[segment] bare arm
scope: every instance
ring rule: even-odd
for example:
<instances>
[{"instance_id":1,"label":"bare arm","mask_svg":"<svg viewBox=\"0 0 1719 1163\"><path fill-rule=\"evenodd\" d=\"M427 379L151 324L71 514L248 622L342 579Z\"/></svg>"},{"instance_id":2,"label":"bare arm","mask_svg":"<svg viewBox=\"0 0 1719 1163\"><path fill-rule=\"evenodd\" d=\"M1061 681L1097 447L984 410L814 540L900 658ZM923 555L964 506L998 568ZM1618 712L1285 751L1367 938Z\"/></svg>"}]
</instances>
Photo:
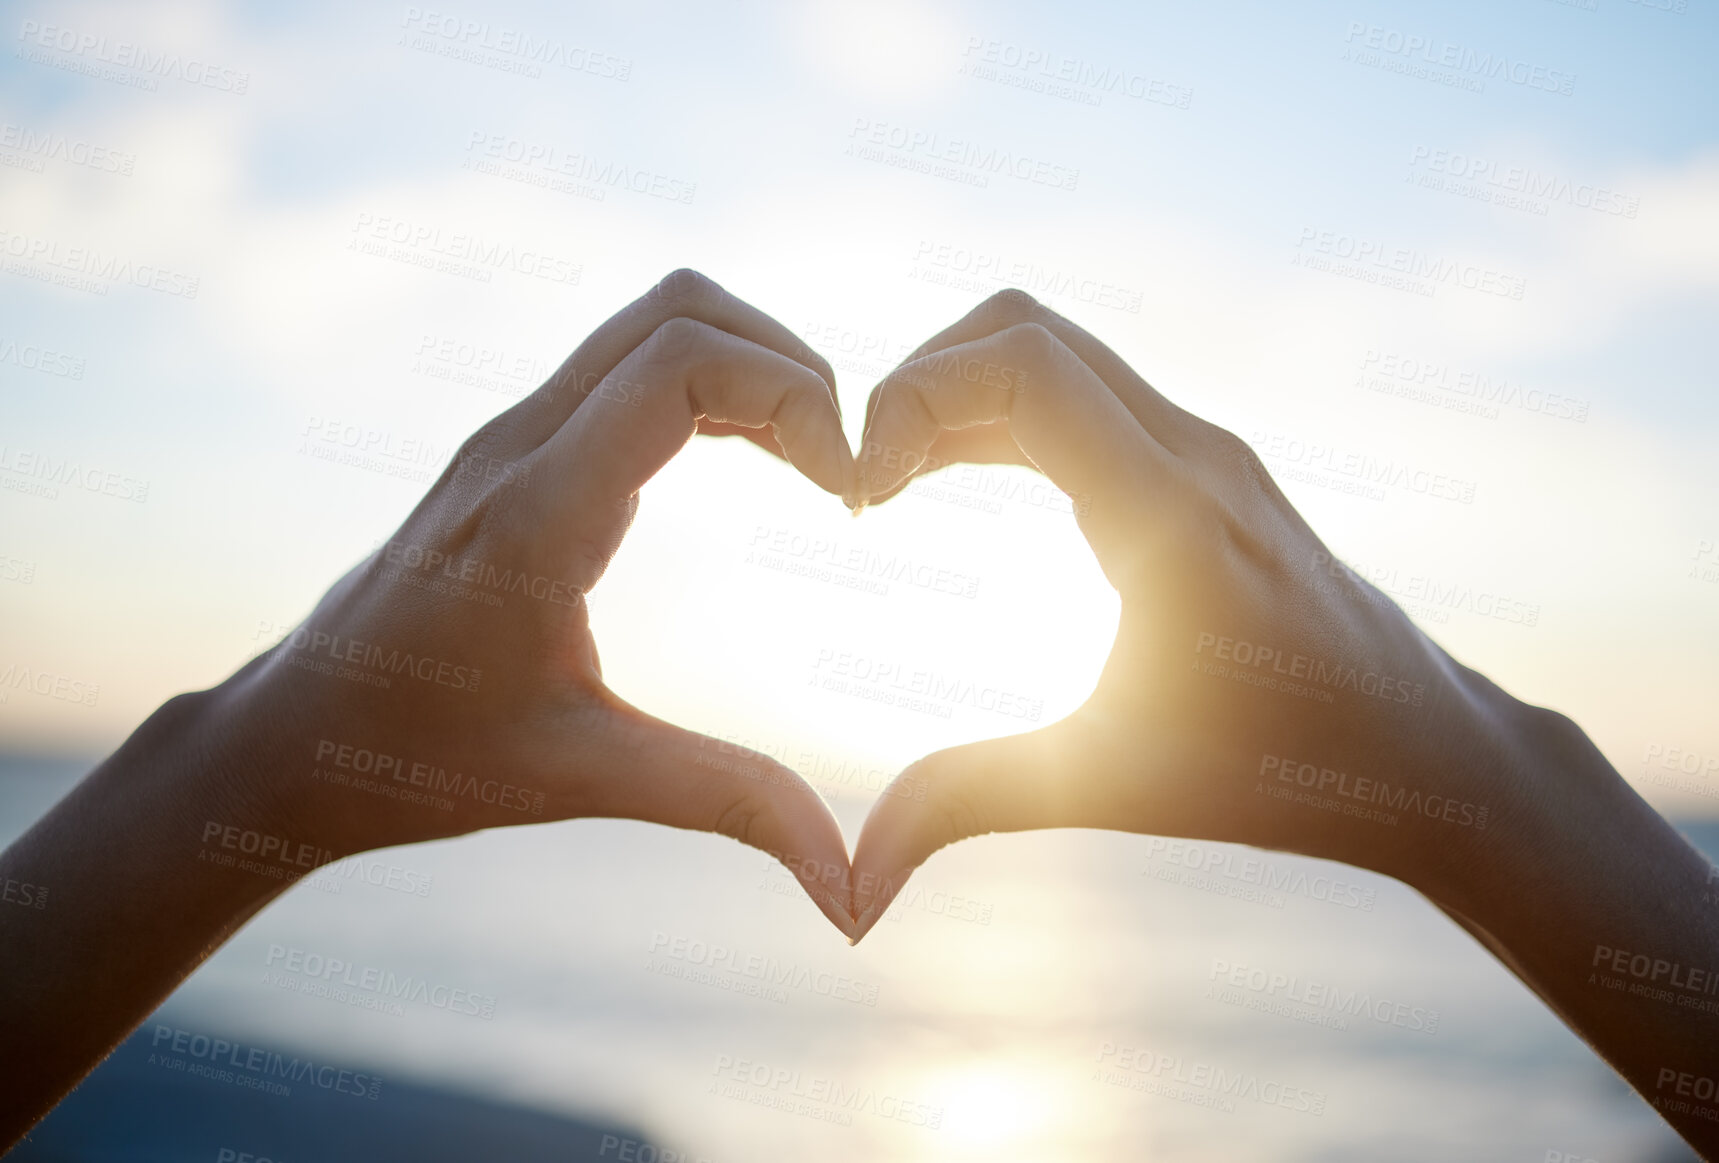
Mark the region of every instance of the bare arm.
<instances>
[{"instance_id":1,"label":"bare arm","mask_svg":"<svg viewBox=\"0 0 1719 1163\"><path fill-rule=\"evenodd\" d=\"M1573 722L1535 710L1518 730L1517 742L1527 756L1517 777L1526 803L1506 845L1458 874L1417 884L1530 987L1706 1157L1719 1157L1719 932L1711 902L1714 867L1624 781Z\"/></svg>"}]
</instances>

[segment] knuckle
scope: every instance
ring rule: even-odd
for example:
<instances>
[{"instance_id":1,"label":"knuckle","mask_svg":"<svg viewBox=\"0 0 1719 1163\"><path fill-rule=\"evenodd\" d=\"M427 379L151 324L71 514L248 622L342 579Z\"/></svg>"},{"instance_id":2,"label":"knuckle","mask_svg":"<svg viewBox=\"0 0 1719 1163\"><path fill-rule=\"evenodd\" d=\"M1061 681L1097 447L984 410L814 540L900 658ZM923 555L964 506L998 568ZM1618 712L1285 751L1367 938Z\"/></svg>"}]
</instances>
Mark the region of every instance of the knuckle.
<instances>
[{"instance_id":1,"label":"knuckle","mask_svg":"<svg viewBox=\"0 0 1719 1163\"><path fill-rule=\"evenodd\" d=\"M1208 425L1208 451L1195 468L1195 475L1204 482L1196 490L1204 495L1210 526L1223 532L1228 541L1253 553L1262 549L1261 532L1272 527L1272 523L1260 524L1273 510L1292 513L1293 509L1273 479L1258 451L1244 439L1227 430Z\"/></svg>"},{"instance_id":2,"label":"knuckle","mask_svg":"<svg viewBox=\"0 0 1719 1163\"><path fill-rule=\"evenodd\" d=\"M1214 458L1224 470L1238 472L1253 479L1263 474L1263 463L1254 447L1241 437L1227 429L1208 424L1208 437L1210 441Z\"/></svg>"},{"instance_id":3,"label":"knuckle","mask_svg":"<svg viewBox=\"0 0 1719 1163\"><path fill-rule=\"evenodd\" d=\"M712 831L743 843L755 846L759 836L758 823L763 810L749 793L741 792L719 811L712 826Z\"/></svg>"},{"instance_id":4,"label":"knuckle","mask_svg":"<svg viewBox=\"0 0 1719 1163\"><path fill-rule=\"evenodd\" d=\"M1026 353L1029 358L1046 362L1053 362L1059 358L1062 347L1060 340L1046 327L1036 322L1027 322L1013 325L1001 334L1007 342Z\"/></svg>"},{"instance_id":5,"label":"knuckle","mask_svg":"<svg viewBox=\"0 0 1719 1163\"><path fill-rule=\"evenodd\" d=\"M710 329L707 325L683 315L676 315L659 324L646 342L648 352L654 359L673 362L690 358L707 342Z\"/></svg>"},{"instance_id":6,"label":"knuckle","mask_svg":"<svg viewBox=\"0 0 1719 1163\"><path fill-rule=\"evenodd\" d=\"M599 542L586 541L572 547L568 553L566 570L567 580L579 590L582 595L595 587L605 573L614 555L614 550L608 550Z\"/></svg>"},{"instance_id":7,"label":"knuckle","mask_svg":"<svg viewBox=\"0 0 1719 1163\"><path fill-rule=\"evenodd\" d=\"M799 342L797 350L790 356L811 370L828 385L834 385L836 378L835 369L825 357L803 342Z\"/></svg>"},{"instance_id":8,"label":"knuckle","mask_svg":"<svg viewBox=\"0 0 1719 1163\"><path fill-rule=\"evenodd\" d=\"M944 843L951 843L983 834L992 830L971 796L945 779L933 779L927 781L926 806L930 815L943 822Z\"/></svg>"},{"instance_id":9,"label":"knuckle","mask_svg":"<svg viewBox=\"0 0 1719 1163\"><path fill-rule=\"evenodd\" d=\"M1029 319L1037 317L1043 309L1040 303L1030 294L1018 288L1009 287L999 291L990 296L985 303L986 309L994 315L1006 318Z\"/></svg>"},{"instance_id":10,"label":"knuckle","mask_svg":"<svg viewBox=\"0 0 1719 1163\"><path fill-rule=\"evenodd\" d=\"M502 463L505 458L501 455L508 442L508 434L500 417L483 425L463 440L443 471L442 481L486 480L488 474L483 471L486 466Z\"/></svg>"},{"instance_id":11,"label":"knuckle","mask_svg":"<svg viewBox=\"0 0 1719 1163\"><path fill-rule=\"evenodd\" d=\"M654 296L680 303L695 303L705 301L720 293L721 289L715 281L695 270L685 267L676 269L661 279L654 290Z\"/></svg>"},{"instance_id":12,"label":"knuckle","mask_svg":"<svg viewBox=\"0 0 1719 1163\"><path fill-rule=\"evenodd\" d=\"M456 451L454 458L455 463L486 455L496 444L496 435L490 424L485 424L464 439Z\"/></svg>"}]
</instances>

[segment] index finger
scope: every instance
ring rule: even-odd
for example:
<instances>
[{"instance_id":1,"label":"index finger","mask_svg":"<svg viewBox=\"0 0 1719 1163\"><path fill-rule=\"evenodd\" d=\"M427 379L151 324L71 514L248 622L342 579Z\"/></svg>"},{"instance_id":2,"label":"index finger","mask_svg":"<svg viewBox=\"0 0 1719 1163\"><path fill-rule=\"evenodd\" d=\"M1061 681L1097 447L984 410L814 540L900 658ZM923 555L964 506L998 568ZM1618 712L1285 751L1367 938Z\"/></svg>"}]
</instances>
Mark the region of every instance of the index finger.
<instances>
[{"instance_id":1,"label":"index finger","mask_svg":"<svg viewBox=\"0 0 1719 1163\"><path fill-rule=\"evenodd\" d=\"M902 364L1024 324L1036 324L1051 332L1107 385L1138 422L1164 448L1177 455L1207 427L1206 422L1172 403L1155 389L1109 347L1082 328L1019 289L1011 288L995 293L955 323L921 344Z\"/></svg>"},{"instance_id":2,"label":"index finger","mask_svg":"<svg viewBox=\"0 0 1719 1163\"><path fill-rule=\"evenodd\" d=\"M547 442L627 356L671 318L693 319L796 361L822 379L839 417L834 373L827 361L777 320L729 292L699 272L685 268L674 271L591 333L537 390L497 418L507 453L517 460ZM762 444L757 435L744 433Z\"/></svg>"},{"instance_id":3,"label":"index finger","mask_svg":"<svg viewBox=\"0 0 1719 1163\"><path fill-rule=\"evenodd\" d=\"M823 382L807 368L775 352L695 320L677 316L656 329L594 390L594 398L533 454L530 497L520 499L527 529L556 529L555 537L541 539L540 551L558 556L563 572L586 591L593 586L617 548L642 486L692 438L698 419L773 430L789 461L823 489L845 498L854 491L852 456Z\"/></svg>"},{"instance_id":4,"label":"index finger","mask_svg":"<svg viewBox=\"0 0 1719 1163\"><path fill-rule=\"evenodd\" d=\"M1030 322L914 360L893 371L876 390L856 467L861 499L889 492L920 469L938 434L1004 422L1020 450L1074 501L1077 514L1103 560L1130 561L1153 517L1152 497L1161 500L1177 482L1179 464L1130 415L1106 384L1047 328Z\"/></svg>"}]
</instances>

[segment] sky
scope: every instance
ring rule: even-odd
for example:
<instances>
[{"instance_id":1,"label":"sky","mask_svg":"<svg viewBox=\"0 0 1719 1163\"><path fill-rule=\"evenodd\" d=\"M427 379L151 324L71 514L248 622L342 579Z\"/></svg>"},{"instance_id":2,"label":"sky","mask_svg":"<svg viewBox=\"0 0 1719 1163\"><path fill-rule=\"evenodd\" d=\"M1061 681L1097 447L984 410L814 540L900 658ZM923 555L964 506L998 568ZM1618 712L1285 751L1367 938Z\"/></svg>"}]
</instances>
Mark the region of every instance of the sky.
<instances>
[{"instance_id":1,"label":"sky","mask_svg":"<svg viewBox=\"0 0 1719 1163\"><path fill-rule=\"evenodd\" d=\"M1716 0L1226 3L849 2L385 4L23 3L0 10L0 762L0 830L19 831L51 801L37 768L72 777L175 693L214 685L298 624L332 582L389 538L464 437L540 382L588 332L676 267L701 269L829 357L853 441L872 385L904 354L1003 286L1021 285L1104 340L1170 399L1249 440L1315 531L1457 657L1525 700L1570 714L1649 801L1682 820L1719 814L1719 86ZM256 918L173 995L164 1018L556 1109L614 1111L710 1158L946 1159L1469 1158L1482 1135L1497 1158L1646 1159L1665 1129L1507 970L1411 890L1384 877L1288 855L1269 860L1361 886L1366 910L1303 894L1261 904L1219 876L1193 888L1182 873L1223 848L1087 831L983 838L945 850L914 877L924 890L851 951L767 857L722 838L583 819L369 854L434 892L307 881ZM1108 655L1120 608L1059 494L1025 469L949 470L858 517L746 441L697 439L644 489L639 517L590 604L607 683L652 714L783 758L824 792L850 840L884 782L926 751L1051 723L1083 702ZM748 1054L921 1097L948 1110L942 1134L873 1120L845 1130L727 1100L710 1089L711 1062ZM1230 1115L1093 1082L1095 1049L1154 1045L1330 1090L1329 1118L1262 1108ZM499 998L493 1023L433 1011L394 1017L285 991L265 976L276 946L309 949L473 987ZM1212 996L1216 966L1233 962L1402 999L1444 1014L1437 1038L1391 1028L1315 1029ZM774 1002L699 983L671 950L685 938L853 976L882 1000L864 1007L805 992ZM911 709L814 681L838 659L996 686L1023 715L952 702ZM853 558L924 566L953 584L871 586L833 563ZM1429 484L1357 488L1357 462Z\"/></svg>"},{"instance_id":2,"label":"sky","mask_svg":"<svg viewBox=\"0 0 1719 1163\"><path fill-rule=\"evenodd\" d=\"M463 437L541 379L591 329L674 267L696 267L783 322L831 359L854 440L871 385L902 354L1003 285L1023 285L1109 343L1171 399L1253 441L1291 499L1336 553L1377 579L1441 644L1524 699L1570 713L1653 803L1686 816L1719 806L1719 398L1713 391L1719 270L1716 13L1711 0L1381 4L866 4L414 5L24 4L6 15L0 119L0 747L97 756L174 692L212 685L297 623L334 579L387 538ZM591 603L608 680L624 698L683 725L766 747L897 769L926 750L1051 722L1090 692L1109 647L1118 607L1068 513L1022 469L936 480L858 519L742 441L698 440L645 489L640 519ZM996 683L1044 709L1035 723L959 706L920 715L807 686L821 659L842 654ZM971 581L956 594L900 585L881 595L794 571L836 547L925 562ZM1446 483L1356 495L1337 466L1360 457ZM468 235L542 262L426 270ZM43 482L41 464L75 463L96 488ZM328 458L346 439L373 450L361 464Z\"/></svg>"}]
</instances>

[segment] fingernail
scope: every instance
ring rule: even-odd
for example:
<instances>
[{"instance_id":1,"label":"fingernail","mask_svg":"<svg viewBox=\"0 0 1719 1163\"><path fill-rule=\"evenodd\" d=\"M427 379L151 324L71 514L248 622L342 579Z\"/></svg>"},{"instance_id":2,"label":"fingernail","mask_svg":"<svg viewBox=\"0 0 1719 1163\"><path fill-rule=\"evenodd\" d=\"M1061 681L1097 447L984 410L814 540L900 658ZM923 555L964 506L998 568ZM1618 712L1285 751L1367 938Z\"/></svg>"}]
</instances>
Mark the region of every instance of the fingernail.
<instances>
[{"instance_id":1,"label":"fingernail","mask_svg":"<svg viewBox=\"0 0 1719 1163\"><path fill-rule=\"evenodd\" d=\"M850 464L844 475L844 485L841 499L845 507L855 514L864 504L860 497L858 476Z\"/></svg>"},{"instance_id":2,"label":"fingernail","mask_svg":"<svg viewBox=\"0 0 1719 1163\"><path fill-rule=\"evenodd\" d=\"M874 927L881 914L880 906L875 903L861 913L854 926L854 934L849 938L850 946L857 945L862 938Z\"/></svg>"},{"instance_id":3,"label":"fingernail","mask_svg":"<svg viewBox=\"0 0 1719 1163\"><path fill-rule=\"evenodd\" d=\"M841 494L844 504L851 508L856 503L858 490L856 464L846 438L838 424L835 435L838 462L841 466L842 490Z\"/></svg>"},{"instance_id":4,"label":"fingernail","mask_svg":"<svg viewBox=\"0 0 1719 1163\"><path fill-rule=\"evenodd\" d=\"M894 876L883 882L878 891L871 896L870 902L859 914L854 924L853 943L857 944L877 923L904 888L907 880L918 866L911 866L901 870Z\"/></svg>"},{"instance_id":5,"label":"fingernail","mask_svg":"<svg viewBox=\"0 0 1719 1163\"><path fill-rule=\"evenodd\" d=\"M821 885L805 886L814 901L826 916L849 941L850 945L856 943L855 923L845 904L837 900L833 892Z\"/></svg>"}]
</instances>

